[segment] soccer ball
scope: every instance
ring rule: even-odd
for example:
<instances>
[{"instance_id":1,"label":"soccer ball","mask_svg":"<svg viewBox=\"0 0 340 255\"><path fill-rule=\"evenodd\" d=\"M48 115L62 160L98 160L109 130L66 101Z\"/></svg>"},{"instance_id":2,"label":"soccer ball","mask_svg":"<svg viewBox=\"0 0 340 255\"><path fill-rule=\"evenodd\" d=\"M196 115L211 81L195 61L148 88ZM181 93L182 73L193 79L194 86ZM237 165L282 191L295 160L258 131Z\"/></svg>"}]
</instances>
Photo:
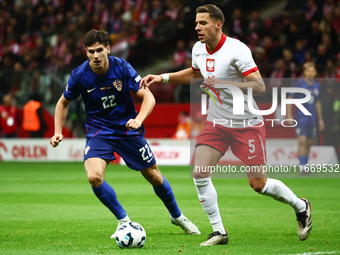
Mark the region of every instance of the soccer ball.
<instances>
[{"instance_id":1,"label":"soccer ball","mask_svg":"<svg viewBox=\"0 0 340 255\"><path fill-rule=\"evenodd\" d=\"M144 245L146 241L146 233L144 229L139 223L130 221L119 226L117 230L116 231L116 242L120 248L142 248Z\"/></svg>"}]
</instances>

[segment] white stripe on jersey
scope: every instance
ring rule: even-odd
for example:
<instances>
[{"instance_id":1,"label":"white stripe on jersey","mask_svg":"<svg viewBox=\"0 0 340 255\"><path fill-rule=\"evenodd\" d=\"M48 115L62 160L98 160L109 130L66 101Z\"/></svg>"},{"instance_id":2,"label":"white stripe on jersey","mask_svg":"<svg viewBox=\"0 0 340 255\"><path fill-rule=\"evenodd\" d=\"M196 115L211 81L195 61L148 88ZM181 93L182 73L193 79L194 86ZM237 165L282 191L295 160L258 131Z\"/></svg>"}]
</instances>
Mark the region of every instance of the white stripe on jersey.
<instances>
[{"instance_id":1,"label":"white stripe on jersey","mask_svg":"<svg viewBox=\"0 0 340 255\"><path fill-rule=\"evenodd\" d=\"M266 155L263 142L262 138L260 134L261 133L258 134L260 139L262 148L263 154L264 163L266 164L267 162Z\"/></svg>"}]
</instances>

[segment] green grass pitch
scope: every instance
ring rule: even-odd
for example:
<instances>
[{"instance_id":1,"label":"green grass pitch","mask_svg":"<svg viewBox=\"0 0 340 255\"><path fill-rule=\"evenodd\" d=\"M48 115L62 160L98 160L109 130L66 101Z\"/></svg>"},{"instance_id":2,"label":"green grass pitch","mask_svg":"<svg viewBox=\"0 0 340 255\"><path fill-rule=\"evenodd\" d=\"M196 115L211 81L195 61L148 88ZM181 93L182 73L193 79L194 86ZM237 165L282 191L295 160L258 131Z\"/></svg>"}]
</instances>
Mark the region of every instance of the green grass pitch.
<instances>
[{"instance_id":1,"label":"green grass pitch","mask_svg":"<svg viewBox=\"0 0 340 255\"><path fill-rule=\"evenodd\" d=\"M180 253L189 254L329 254L340 253L340 179L290 178L282 179L298 196L307 198L312 202L313 229L308 239L303 242L299 241L296 229L297 225L294 212L288 205L281 204L271 198L259 195L249 187L246 179L212 179L218 192L220 211L230 239L228 246L199 247L199 243L206 240L207 236L212 230L207 217L198 200L193 180L190 178L189 167L159 167L171 184L182 212L200 228L202 236L188 236L178 227L171 224L168 212L154 193L152 188L140 174L123 166L109 165L106 174L106 179L116 190L118 197L131 219L141 224L146 230L147 236L146 245L141 249L121 250L109 236L116 230L117 221L107 208L103 206L93 193L88 183L82 163L28 163L0 162L0 254L176 254Z\"/></svg>"}]
</instances>

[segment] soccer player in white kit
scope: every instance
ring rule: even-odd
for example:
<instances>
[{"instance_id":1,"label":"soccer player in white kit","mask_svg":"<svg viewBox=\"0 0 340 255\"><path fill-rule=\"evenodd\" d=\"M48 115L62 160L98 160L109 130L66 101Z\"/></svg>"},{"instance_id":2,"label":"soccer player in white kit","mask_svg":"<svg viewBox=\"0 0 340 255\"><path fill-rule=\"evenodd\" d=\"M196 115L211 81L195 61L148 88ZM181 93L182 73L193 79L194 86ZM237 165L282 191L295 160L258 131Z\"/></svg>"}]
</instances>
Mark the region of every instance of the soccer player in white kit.
<instances>
[{"instance_id":1,"label":"soccer player in white kit","mask_svg":"<svg viewBox=\"0 0 340 255\"><path fill-rule=\"evenodd\" d=\"M248 47L238 40L226 36L222 31L224 16L219 8L212 4L208 4L196 8L196 30L199 40L192 49L192 67L177 72L158 75L149 74L141 80L141 86L149 86L154 83L166 82L186 84L190 84L190 78L204 78L203 87L211 89L218 84L226 84L236 86L246 94L248 88L252 88L253 95L263 95L265 91L265 85ZM218 89L218 93L223 105L215 104L211 98L207 112L207 122L205 127L198 137L196 142L195 165L207 170L209 166L215 166L230 146L235 155L247 165L262 167L266 162L265 137L265 128L261 124L262 116L255 115L249 110L246 96L244 98L244 115L233 115L232 108L233 104L231 92L227 89ZM247 173L248 180L251 187L260 194L269 196L283 203L288 204L293 208L296 214L298 223L298 235L301 240L306 240L312 227L310 202L306 199L300 199L281 181L267 177L265 172L255 174ZM228 237L221 218L217 201L217 193L211 180L211 172L194 171L193 175L199 199L203 208L209 217L214 232L208 236L208 240L200 244L202 246L228 244ZM223 119L228 121L220 125L213 125L214 119ZM251 126L244 126L247 122L251 120ZM253 98L253 105L257 108L256 104Z\"/></svg>"}]
</instances>

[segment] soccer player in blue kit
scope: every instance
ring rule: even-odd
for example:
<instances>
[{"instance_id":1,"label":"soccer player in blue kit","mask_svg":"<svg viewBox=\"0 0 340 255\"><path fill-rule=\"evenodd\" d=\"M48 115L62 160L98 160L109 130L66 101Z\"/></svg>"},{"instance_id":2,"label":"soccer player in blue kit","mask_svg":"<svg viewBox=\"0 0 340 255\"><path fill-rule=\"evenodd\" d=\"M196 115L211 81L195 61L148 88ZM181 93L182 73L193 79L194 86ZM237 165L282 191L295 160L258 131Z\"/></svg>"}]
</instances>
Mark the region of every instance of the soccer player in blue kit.
<instances>
[{"instance_id":1,"label":"soccer player in blue kit","mask_svg":"<svg viewBox=\"0 0 340 255\"><path fill-rule=\"evenodd\" d=\"M184 230L186 234L200 234L198 228L181 213L170 185L166 178L160 173L153 154L144 136L145 132L143 122L151 112L155 104L155 100L149 89L139 89L139 83L141 78L130 64L123 59L109 56L110 50L108 35L106 31L93 29L84 36L84 42L89 60L73 70L64 91L56 105L55 114L55 132L49 143L55 148L63 140L62 129L67 115L69 103L81 95L85 105L86 114L86 143L84 153L84 164L88 180L92 187L94 193L103 204L114 214L118 221L118 227L125 222L130 222L129 217L117 198L115 191L104 179L105 171L109 162L115 159L114 152L121 156L129 168L140 172L147 181L152 185L157 196L163 201L171 216L171 222ZM136 112L130 91L134 92L142 101L140 112ZM115 233L110 237L115 239Z\"/></svg>"},{"instance_id":2,"label":"soccer player in blue kit","mask_svg":"<svg viewBox=\"0 0 340 255\"><path fill-rule=\"evenodd\" d=\"M297 122L295 129L298 141L298 155L300 163L300 169L301 173L305 173L304 166L308 163L308 159L310 151L310 147L315 143L316 133L317 130L316 125L318 124L319 131L322 131L324 128L324 124L322 116L320 97L321 91L320 84L314 80L317 74L315 64L311 62L308 62L303 65L303 77L293 84L293 87L303 88L308 90L311 94L311 99L302 105L312 114L310 115L306 115L299 109L295 107L295 114L294 118ZM292 105L288 103L287 108L287 119L293 119L292 110ZM303 98L306 96L301 93L290 93L289 98ZM290 123L293 125L295 123Z\"/></svg>"}]
</instances>

